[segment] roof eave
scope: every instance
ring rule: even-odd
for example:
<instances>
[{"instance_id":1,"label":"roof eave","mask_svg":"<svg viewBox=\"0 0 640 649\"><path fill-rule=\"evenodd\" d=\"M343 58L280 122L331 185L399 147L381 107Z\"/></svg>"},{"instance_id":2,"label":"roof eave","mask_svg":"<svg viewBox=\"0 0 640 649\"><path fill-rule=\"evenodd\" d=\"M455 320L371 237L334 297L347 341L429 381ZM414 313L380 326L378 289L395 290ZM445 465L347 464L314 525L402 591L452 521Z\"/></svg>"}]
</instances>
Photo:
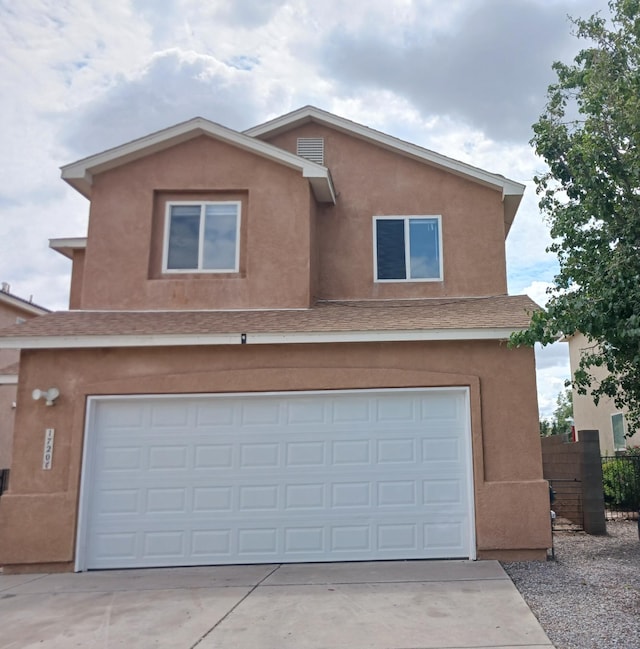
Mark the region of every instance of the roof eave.
<instances>
[{"instance_id":1,"label":"roof eave","mask_svg":"<svg viewBox=\"0 0 640 649\"><path fill-rule=\"evenodd\" d=\"M49 247L53 250L66 257L72 260L75 250L82 250L86 249L87 241L87 237L73 237L71 238L53 238L49 240Z\"/></svg>"},{"instance_id":2,"label":"roof eave","mask_svg":"<svg viewBox=\"0 0 640 649\"><path fill-rule=\"evenodd\" d=\"M29 301L25 300L5 291L0 291L0 302L4 302L14 308L30 315L44 315L50 313L49 309L40 306Z\"/></svg>"},{"instance_id":3,"label":"roof eave","mask_svg":"<svg viewBox=\"0 0 640 649\"><path fill-rule=\"evenodd\" d=\"M504 221L505 231L505 239L508 235L523 197L525 186L518 184L516 188L511 188L511 193L503 192L503 199Z\"/></svg>"},{"instance_id":4,"label":"roof eave","mask_svg":"<svg viewBox=\"0 0 640 649\"><path fill-rule=\"evenodd\" d=\"M236 333L206 334L138 334L43 336L9 336L0 338L0 348L37 349L53 349L121 347L161 347L217 345L266 344L308 344L425 341L488 340L507 340L513 332L525 330L527 327L493 327L489 328L457 329L447 328L419 330L306 332Z\"/></svg>"}]
</instances>

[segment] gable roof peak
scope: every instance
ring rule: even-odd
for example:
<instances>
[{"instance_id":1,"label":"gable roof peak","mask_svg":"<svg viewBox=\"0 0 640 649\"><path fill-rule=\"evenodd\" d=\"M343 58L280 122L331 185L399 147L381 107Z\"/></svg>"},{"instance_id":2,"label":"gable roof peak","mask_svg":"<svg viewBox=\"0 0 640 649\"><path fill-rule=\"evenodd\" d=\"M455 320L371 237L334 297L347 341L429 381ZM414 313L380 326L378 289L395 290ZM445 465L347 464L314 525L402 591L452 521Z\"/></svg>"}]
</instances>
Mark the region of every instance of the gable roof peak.
<instances>
[{"instance_id":1,"label":"gable roof peak","mask_svg":"<svg viewBox=\"0 0 640 649\"><path fill-rule=\"evenodd\" d=\"M309 180L316 198L320 202L335 203L335 194L328 168L283 150L268 143L239 132L202 117L198 116L88 157L61 167L61 177L84 196L90 198L94 175L120 166L204 135L250 152L298 171Z\"/></svg>"},{"instance_id":2,"label":"gable roof peak","mask_svg":"<svg viewBox=\"0 0 640 649\"><path fill-rule=\"evenodd\" d=\"M505 233L508 233L525 190L525 185L505 177L457 160L342 117L311 105L307 105L246 130L242 133L255 138L267 138L290 130L310 122L320 123L352 136L374 143L396 153L450 172L472 181L502 192L504 211Z\"/></svg>"}]
</instances>

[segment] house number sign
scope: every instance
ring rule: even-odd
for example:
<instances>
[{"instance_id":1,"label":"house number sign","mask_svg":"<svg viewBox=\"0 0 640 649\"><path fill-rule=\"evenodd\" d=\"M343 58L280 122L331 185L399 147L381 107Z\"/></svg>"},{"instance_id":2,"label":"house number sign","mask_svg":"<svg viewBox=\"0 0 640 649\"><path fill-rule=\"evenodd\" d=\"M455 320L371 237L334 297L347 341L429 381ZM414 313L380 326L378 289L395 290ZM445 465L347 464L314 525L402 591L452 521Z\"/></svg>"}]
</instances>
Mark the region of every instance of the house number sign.
<instances>
[{"instance_id":1,"label":"house number sign","mask_svg":"<svg viewBox=\"0 0 640 649\"><path fill-rule=\"evenodd\" d=\"M49 428L45 430L45 435L44 444L43 459L42 470L50 470L52 466L52 460L54 443L54 439L55 429Z\"/></svg>"}]
</instances>

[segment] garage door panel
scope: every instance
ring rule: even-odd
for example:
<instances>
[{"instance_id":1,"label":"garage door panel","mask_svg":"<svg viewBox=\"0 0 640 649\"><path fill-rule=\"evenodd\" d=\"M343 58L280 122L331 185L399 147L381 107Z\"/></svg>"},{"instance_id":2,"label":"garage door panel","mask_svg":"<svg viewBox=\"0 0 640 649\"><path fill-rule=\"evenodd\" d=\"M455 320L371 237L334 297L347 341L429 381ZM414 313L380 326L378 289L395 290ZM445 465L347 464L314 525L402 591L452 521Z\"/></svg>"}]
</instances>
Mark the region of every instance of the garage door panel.
<instances>
[{"instance_id":1,"label":"garage door panel","mask_svg":"<svg viewBox=\"0 0 640 649\"><path fill-rule=\"evenodd\" d=\"M279 512L310 509L326 511L357 507L365 510L381 507L409 507L448 504L452 506L462 502L460 485L453 481L447 481L444 486L435 481L425 484L421 493L415 482L403 481L392 481L375 484L350 481L330 485L314 484L288 485L284 486L259 484L235 488L222 486L195 488L189 498L190 492L181 488L157 488L146 490L103 490L99 499L98 511L102 513L134 513L147 516L161 515L167 512L174 512L186 517L192 514L223 512L234 510L246 513L252 513L267 510Z\"/></svg>"},{"instance_id":2,"label":"garage door panel","mask_svg":"<svg viewBox=\"0 0 640 649\"><path fill-rule=\"evenodd\" d=\"M234 469L234 449L232 443L222 444L208 444L204 443L198 444L197 441L194 445L194 451L193 470L206 470L204 471L227 469Z\"/></svg>"},{"instance_id":3,"label":"garage door panel","mask_svg":"<svg viewBox=\"0 0 640 649\"><path fill-rule=\"evenodd\" d=\"M313 519L292 525L285 519L276 519L233 522L233 527L216 524L184 530L178 523L167 524L163 530L144 529L132 522L132 529L97 535L95 556L91 568L112 568L115 561L121 567L139 567L143 556L148 565L200 565L208 563L225 564L244 562L265 562L268 555L274 562L301 561L407 559L425 556L432 558L447 558L464 556L468 549L463 523L458 520L424 523L418 523L407 517L373 525L369 519L348 518L333 520L320 525Z\"/></svg>"},{"instance_id":4,"label":"garage door panel","mask_svg":"<svg viewBox=\"0 0 640 649\"><path fill-rule=\"evenodd\" d=\"M465 391L457 389L337 393L97 399L93 407L88 460L93 469L83 477L85 567L98 568L255 562L316 561L464 557L472 555L468 413Z\"/></svg>"},{"instance_id":5,"label":"garage door panel","mask_svg":"<svg viewBox=\"0 0 640 649\"><path fill-rule=\"evenodd\" d=\"M291 477L285 481L266 481L257 477L244 480L240 477L214 484L204 478L199 482L184 488L184 476L176 476L163 482L161 486L148 477L143 481L136 481L133 476L125 484L134 485L126 488L115 488L104 482L95 483L97 513L134 513L147 516L160 515L172 511L188 519L191 514L234 511L242 513L253 513L265 510L280 512L311 509L327 512L355 507L365 510L389 507L396 509L406 507L442 505L466 507L466 481L464 476L454 476L447 473L424 479L422 474L404 475L402 479L381 480L369 472L358 477L352 475L342 480L320 481L312 476Z\"/></svg>"}]
</instances>

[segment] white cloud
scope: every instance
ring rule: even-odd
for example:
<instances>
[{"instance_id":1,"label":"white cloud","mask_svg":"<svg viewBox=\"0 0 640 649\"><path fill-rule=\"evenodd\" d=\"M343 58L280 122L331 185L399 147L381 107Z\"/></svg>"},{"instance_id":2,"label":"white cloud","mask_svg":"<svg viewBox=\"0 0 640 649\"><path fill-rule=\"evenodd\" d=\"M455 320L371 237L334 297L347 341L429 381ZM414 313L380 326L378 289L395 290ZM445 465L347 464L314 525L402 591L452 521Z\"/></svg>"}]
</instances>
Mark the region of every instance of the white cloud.
<instances>
[{"instance_id":1,"label":"white cloud","mask_svg":"<svg viewBox=\"0 0 640 649\"><path fill-rule=\"evenodd\" d=\"M256 94L256 87L253 76L248 72L223 63L214 57L174 48L154 54L146 66L135 76L120 77L100 98L76 109L74 120L68 123L62 132L62 140L77 156L95 153L196 116L202 116L232 128L245 128L259 120L261 99Z\"/></svg>"},{"instance_id":2,"label":"white cloud","mask_svg":"<svg viewBox=\"0 0 640 649\"><path fill-rule=\"evenodd\" d=\"M553 284L549 282L533 280L528 286L523 289L522 293L526 294L540 306L545 306L550 296L548 295L547 291Z\"/></svg>"},{"instance_id":3,"label":"white cloud","mask_svg":"<svg viewBox=\"0 0 640 649\"><path fill-rule=\"evenodd\" d=\"M542 3L531 0L476 0L472 2L434 5L413 5L419 9L381 20L375 14L364 29L358 22L345 21L327 34L322 53L327 72L338 81L341 93L348 96L369 88L385 88L410 99L424 114L446 115L458 122L478 127L494 139L527 142L532 134L530 126L538 116L548 84L555 78L548 63L555 58L569 59L577 50L566 15L571 3ZM446 28L433 26L433 13L447 13L456 20L445 21Z\"/></svg>"},{"instance_id":4,"label":"white cloud","mask_svg":"<svg viewBox=\"0 0 640 649\"><path fill-rule=\"evenodd\" d=\"M559 393L565 389L564 384L571 376L569 361L568 343L558 342L543 348L537 345L535 350L536 358L536 367L538 394L538 402L540 417L545 418L551 416L556 406L556 401Z\"/></svg>"}]
</instances>

